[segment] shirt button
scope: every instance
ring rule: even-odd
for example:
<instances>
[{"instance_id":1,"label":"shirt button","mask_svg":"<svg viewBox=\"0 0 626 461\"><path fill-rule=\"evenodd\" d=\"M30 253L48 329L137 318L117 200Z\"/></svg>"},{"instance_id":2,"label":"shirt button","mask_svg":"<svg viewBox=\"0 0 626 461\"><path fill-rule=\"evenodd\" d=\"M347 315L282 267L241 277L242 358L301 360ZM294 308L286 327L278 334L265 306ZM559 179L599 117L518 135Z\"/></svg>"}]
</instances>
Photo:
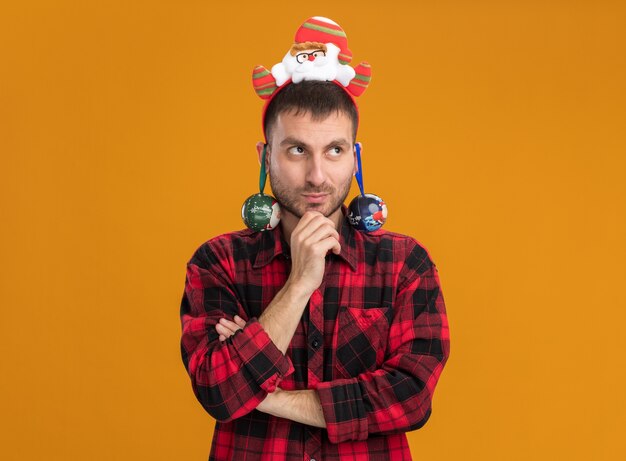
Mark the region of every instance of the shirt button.
<instances>
[{"instance_id":1,"label":"shirt button","mask_svg":"<svg viewBox=\"0 0 626 461\"><path fill-rule=\"evenodd\" d=\"M311 458L310 461L317 461L313 458Z\"/></svg>"},{"instance_id":2,"label":"shirt button","mask_svg":"<svg viewBox=\"0 0 626 461\"><path fill-rule=\"evenodd\" d=\"M314 339L311 344L311 345L314 349L318 349L320 345L320 341L318 339ZM310 461L314 461L316 460L312 460Z\"/></svg>"}]
</instances>

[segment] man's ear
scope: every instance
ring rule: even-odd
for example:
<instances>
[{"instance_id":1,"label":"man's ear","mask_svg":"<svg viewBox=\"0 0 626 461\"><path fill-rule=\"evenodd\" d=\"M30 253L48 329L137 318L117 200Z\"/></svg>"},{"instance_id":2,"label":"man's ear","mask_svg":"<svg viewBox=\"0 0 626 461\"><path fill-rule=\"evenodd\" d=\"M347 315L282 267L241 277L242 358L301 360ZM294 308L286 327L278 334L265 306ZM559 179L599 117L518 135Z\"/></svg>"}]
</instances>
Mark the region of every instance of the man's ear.
<instances>
[{"instance_id":1,"label":"man's ear","mask_svg":"<svg viewBox=\"0 0 626 461\"><path fill-rule=\"evenodd\" d=\"M353 148L353 157L354 161L353 176L356 175L356 174L358 170L358 165L356 151L357 148L356 147L357 142L355 142ZM361 146L361 154L362 152L362 143L358 142Z\"/></svg>"},{"instance_id":2,"label":"man's ear","mask_svg":"<svg viewBox=\"0 0 626 461\"><path fill-rule=\"evenodd\" d=\"M262 158L263 146L265 145L263 142L259 141L256 145L256 149L258 154L258 160L260 166Z\"/></svg>"}]
</instances>

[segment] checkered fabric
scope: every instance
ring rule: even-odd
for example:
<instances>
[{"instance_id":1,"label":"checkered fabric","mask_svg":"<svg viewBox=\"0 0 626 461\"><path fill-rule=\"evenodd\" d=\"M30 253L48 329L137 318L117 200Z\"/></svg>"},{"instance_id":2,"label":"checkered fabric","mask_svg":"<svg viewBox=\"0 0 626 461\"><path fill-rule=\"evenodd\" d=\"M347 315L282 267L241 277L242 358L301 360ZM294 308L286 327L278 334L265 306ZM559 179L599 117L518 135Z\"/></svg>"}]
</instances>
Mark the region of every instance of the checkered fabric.
<instances>
[{"instance_id":1,"label":"checkered fabric","mask_svg":"<svg viewBox=\"0 0 626 461\"><path fill-rule=\"evenodd\" d=\"M189 260L180 312L182 325L181 352L195 395L204 408L217 421L209 460L411 460L405 432L423 427L431 414L433 393L449 354L449 328L437 269L425 248L412 238L383 230L367 234L355 231L344 218L340 231L341 255L328 254L322 285L311 296L286 355L282 354L256 320L288 279L291 266L289 247L280 228L260 233L245 230L218 236L202 244ZM322 429L265 414L255 409L268 393L278 387L286 390L315 389L319 395L327 428ZM221 343L214 327L222 316L232 320L236 313L248 322L246 327Z\"/></svg>"}]
</instances>

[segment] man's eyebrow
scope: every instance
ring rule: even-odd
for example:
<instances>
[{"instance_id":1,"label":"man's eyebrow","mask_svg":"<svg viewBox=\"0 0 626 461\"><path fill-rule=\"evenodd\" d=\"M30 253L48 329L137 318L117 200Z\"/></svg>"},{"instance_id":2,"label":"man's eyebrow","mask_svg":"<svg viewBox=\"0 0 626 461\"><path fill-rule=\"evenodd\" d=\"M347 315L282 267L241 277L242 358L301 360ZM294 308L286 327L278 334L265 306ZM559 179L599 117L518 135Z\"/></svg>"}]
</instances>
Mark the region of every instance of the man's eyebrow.
<instances>
[{"instance_id":1,"label":"man's eyebrow","mask_svg":"<svg viewBox=\"0 0 626 461\"><path fill-rule=\"evenodd\" d=\"M307 143L298 139L290 136L281 141L280 146L291 145L295 145L302 146L308 149L309 147Z\"/></svg>"},{"instance_id":2,"label":"man's eyebrow","mask_svg":"<svg viewBox=\"0 0 626 461\"><path fill-rule=\"evenodd\" d=\"M301 146L307 149L311 148L307 143L294 137L290 136L281 141L280 146L291 145L296 145ZM350 143L344 138L338 138L334 140L327 144L326 149L335 146L340 146L349 147Z\"/></svg>"},{"instance_id":3,"label":"man's eyebrow","mask_svg":"<svg viewBox=\"0 0 626 461\"><path fill-rule=\"evenodd\" d=\"M338 138L330 142L326 147L327 148L333 147L336 146L341 146L346 147L346 148L350 146L350 144L346 139L342 138Z\"/></svg>"}]
</instances>

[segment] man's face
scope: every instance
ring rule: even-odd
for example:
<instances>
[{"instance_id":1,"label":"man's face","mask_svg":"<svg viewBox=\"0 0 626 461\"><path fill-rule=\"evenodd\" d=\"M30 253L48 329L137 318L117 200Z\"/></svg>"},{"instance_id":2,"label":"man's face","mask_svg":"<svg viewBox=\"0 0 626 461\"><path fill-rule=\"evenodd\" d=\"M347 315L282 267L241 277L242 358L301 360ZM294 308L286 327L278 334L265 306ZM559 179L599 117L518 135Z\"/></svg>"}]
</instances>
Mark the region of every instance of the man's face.
<instances>
[{"instance_id":1,"label":"man's face","mask_svg":"<svg viewBox=\"0 0 626 461\"><path fill-rule=\"evenodd\" d=\"M349 193L352 177L356 170L354 148L352 137L353 128L351 119L343 112L333 113L323 121L313 121L309 113L295 115L290 112L283 112L278 115L272 131L268 153L268 166L272 191L279 202L283 211L290 213L299 218L307 211L312 210L318 211L328 217L337 212Z\"/></svg>"}]
</instances>

